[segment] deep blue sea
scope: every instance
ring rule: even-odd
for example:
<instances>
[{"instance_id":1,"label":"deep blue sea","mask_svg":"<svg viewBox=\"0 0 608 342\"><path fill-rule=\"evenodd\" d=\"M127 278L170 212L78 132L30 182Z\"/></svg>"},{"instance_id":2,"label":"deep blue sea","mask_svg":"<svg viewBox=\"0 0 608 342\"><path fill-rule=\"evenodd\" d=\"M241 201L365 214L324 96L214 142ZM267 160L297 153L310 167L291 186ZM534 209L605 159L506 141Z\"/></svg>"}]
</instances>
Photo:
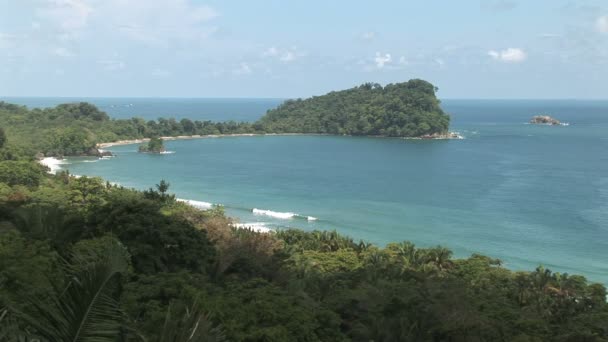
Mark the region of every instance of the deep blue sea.
<instances>
[{"instance_id":1,"label":"deep blue sea","mask_svg":"<svg viewBox=\"0 0 608 342\"><path fill-rule=\"evenodd\" d=\"M162 155L137 154L135 145L110 148L118 156L107 160L73 159L65 167L75 174L100 176L123 185L144 189L166 179L178 197L224 205L228 213L242 222L270 228L334 229L358 239L384 244L392 241L409 240L421 246L445 245L461 257L479 253L502 259L508 268L531 270L541 263L555 271L581 274L608 285L608 101L486 100L445 100L442 107L452 115L452 130L461 132L465 140L431 141L353 137L306 136L231 137L167 142L167 149L175 153ZM275 99L84 99L97 104L113 117L122 118L135 115L147 118L168 117L220 120L254 120L282 101ZM546 112L570 126L541 126L525 124L531 117ZM66 99L22 99L5 100L37 106L55 104Z\"/></svg>"}]
</instances>

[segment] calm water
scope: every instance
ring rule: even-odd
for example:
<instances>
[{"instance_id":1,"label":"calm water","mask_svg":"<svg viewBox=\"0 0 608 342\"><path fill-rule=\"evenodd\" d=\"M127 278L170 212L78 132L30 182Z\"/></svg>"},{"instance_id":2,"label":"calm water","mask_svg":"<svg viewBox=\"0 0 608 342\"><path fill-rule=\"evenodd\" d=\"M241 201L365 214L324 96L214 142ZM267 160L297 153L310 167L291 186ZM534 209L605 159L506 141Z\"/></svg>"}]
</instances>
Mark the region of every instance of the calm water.
<instances>
[{"instance_id":1,"label":"calm water","mask_svg":"<svg viewBox=\"0 0 608 342\"><path fill-rule=\"evenodd\" d=\"M410 141L394 139L313 136L222 138L167 142L167 148L176 153L163 155L137 154L135 145L111 148L118 156L108 160L73 160L66 167L75 174L98 175L127 186L146 188L165 178L178 197L226 205L229 214L245 222L271 227L296 227L304 229L336 229L344 234L382 244L392 241L410 240L421 246L446 245L459 256L481 253L501 259L512 269L532 269L541 263L556 271L581 274L608 285L608 122L608 101L453 101L444 101L444 109L452 114L452 128L465 136L465 140L437 141ZM254 120L279 100L183 100L142 100L141 104L127 99L142 110L133 114L154 117L168 113L196 118ZM528 118L539 113L547 113L571 125L555 127L527 125ZM124 117L123 108L108 107L114 99L101 107L116 117ZM253 213L254 208L273 211Z\"/></svg>"},{"instance_id":2,"label":"calm water","mask_svg":"<svg viewBox=\"0 0 608 342\"><path fill-rule=\"evenodd\" d=\"M40 108L56 106L58 104L83 101L92 103L115 118L124 119L135 117L141 117L147 120L172 117L178 119L185 118L201 120L223 121L227 120L244 121L254 121L262 115L269 109L275 107L283 101L282 99L268 99L246 98L233 99L225 98L108 98L73 98L35 97L31 98L25 97L0 97L0 101L5 101L11 103L26 105L31 108Z\"/></svg>"}]
</instances>

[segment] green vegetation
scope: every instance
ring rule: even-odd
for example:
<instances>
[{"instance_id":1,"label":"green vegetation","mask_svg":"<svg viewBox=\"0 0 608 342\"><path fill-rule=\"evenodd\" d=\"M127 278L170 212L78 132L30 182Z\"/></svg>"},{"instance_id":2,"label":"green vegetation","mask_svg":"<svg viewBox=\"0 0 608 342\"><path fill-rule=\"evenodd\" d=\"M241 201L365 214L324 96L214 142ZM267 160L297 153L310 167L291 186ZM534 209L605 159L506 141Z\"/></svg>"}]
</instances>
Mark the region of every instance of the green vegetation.
<instances>
[{"instance_id":1,"label":"green vegetation","mask_svg":"<svg viewBox=\"0 0 608 342\"><path fill-rule=\"evenodd\" d=\"M143 192L112 185L98 178L74 178L64 171L52 176L34 160L34 156L96 155L96 143L127 139L153 138L142 149L159 153L163 148L162 136L250 133L313 133L398 136L419 136L445 133L450 119L440 110L433 85L419 80L384 86L370 84L305 100L288 101L255 123L218 122L164 119L147 122L141 119L114 120L88 103L67 104L45 109L32 109L0 102L0 341L232 341L608 341L608 307L604 285L590 283L582 276L555 273L541 266L530 272L514 272L501 267L501 261L478 255L456 260L445 247L420 248L407 241L381 247L346 237L335 232L288 230L265 234L233 227L220 206L204 212L177 201L165 181Z\"/></svg>"},{"instance_id":2,"label":"green vegetation","mask_svg":"<svg viewBox=\"0 0 608 342\"><path fill-rule=\"evenodd\" d=\"M31 111L3 103L1 119L9 140L0 150L0 341L332 341L608 341L608 307L604 285L590 283L582 276L555 273L541 266L531 272L514 272L502 267L500 261L477 254L465 259L453 259L451 251L443 247L421 248L407 241L381 247L346 237L335 232L288 230L265 234L233 227L221 208L202 211L175 200L166 181L142 192L111 185L98 178L75 178L64 172L49 176L31 157L46 135L60 130L62 121L68 135L77 136L85 145L115 133L112 129L130 127L134 120L111 120L88 105L59 106L53 109ZM75 122L82 126L83 137L71 129ZM69 148L74 140L63 139L60 148Z\"/></svg>"},{"instance_id":3,"label":"green vegetation","mask_svg":"<svg viewBox=\"0 0 608 342\"><path fill-rule=\"evenodd\" d=\"M0 148L1 148L5 145L6 141L6 135L4 130L1 126L0 128Z\"/></svg>"},{"instance_id":4,"label":"green vegetation","mask_svg":"<svg viewBox=\"0 0 608 342\"><path fill-rule=\"evenodd\" d=\"M447 133L450 117L443 112L435 95L436 88L431 84L422 80L410 80L409 82L390 84L384 87L378 84L369 83L351 89L329 93L325 95L302 100L288 100L276 109L270 111L257 123L267 131L281 133L308 133L387 136L400 137L414 137Z\"/></svg>"},{"instance_id":5,"label":"green vegetation","mask_svg":"<svg viewBox=\"0 0 608 342\"><path fill-rule=\"evenodd\" d=\"M93 105L86 103L73 103L59 105L53 108L32 109L0 101L0 146L7 145L3 152L4 159L14 159L20 156L56 156L101 155L96 148L96 143L133 139L188 135L197 135L287 133L303 133L369 135L404 137L430 136L447 133L450 117L442 111L435 95L436 88L430 83L420 80L382 86L370 83L354 88L304 100L289 100L254 123L229 121L223 122L180 120L162 118L146 121L140 118L124 119L112 119ZM147 147L153 152L159 146Z\"/></svg>"},{"instance_id":6,"label":"green vegetation","mask_svg":"<svg viewBox=\"0 0 608 342\"><path fill-rule=\"evenodd\" d=\"M152 137L147 144L143 144L139 146L139 152L146 153L161 153L165 151L164 142L163 144L163 139L158 137Z\"/></svg>"},{"instance_id":7,"label":"green vegetation","mask_svg":"<svg viewBox=\"0 0 608 342\"><path fill-rule=\"evenodd\" d=\"M4 159L14 159L25 156L30 159L36 154L48 156L69 156L90 155L97 156L101 154L95 147L97 143L131 139L137 139L167 136L192 135L233 134L242 133L264 133L264 130L256 130L251 123L198 121L167 119L161 118L156 121L146 121L140 118L136 118L125 120L110 119L107 114L99 110L93 105L86 103L63 104L53 108L37 109L28 109L22 106L0 102L0 125L6 133L7 145L3 150Z\"/></svg>"}]
</instances>

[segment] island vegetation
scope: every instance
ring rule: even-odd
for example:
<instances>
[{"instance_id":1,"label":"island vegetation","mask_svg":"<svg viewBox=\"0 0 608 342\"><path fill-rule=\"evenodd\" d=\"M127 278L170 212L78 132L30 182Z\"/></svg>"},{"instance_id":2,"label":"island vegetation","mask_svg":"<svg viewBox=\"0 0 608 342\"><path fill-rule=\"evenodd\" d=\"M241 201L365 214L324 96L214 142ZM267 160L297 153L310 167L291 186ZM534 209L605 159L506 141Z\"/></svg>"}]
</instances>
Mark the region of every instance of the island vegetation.
<instances>
[{"instance_id":1,"label":"island vegetation","mask_svg":"<svg viewBox=\"0 0 608 342\"><path fill-rule=\"evenodd\" d=\"M390 84L383 87L378 84L369 83L353 88L303 100L288 100L277 108L270 111L256 123L265 130L272 132L307 133L319 133L326 134L403 137L439 136L448 134L450 118L443 111L435 94L437 88L428 82L421 80L411 80L403 83Z\"/></svg>"},{"instance_id":2,"label":"island vegetation","mask_svg":"<svg viewBox=\"0 0 608 342\"><path fill-rule=\"evenodd\" d=\"M141 153L161 153L165 152L165 149L163 139L158 137L152 137L148 142L139 146L138 151Z\"/></svg>"},{"instance_id":3,"label":"island vegetation","mask_svg":"<svg viewBox=\"0 0 608 342\"><path fill-rule=\"evenodd\" d=\"M455 259L446 247L420 247L405 241L378 246L328 231L285 230L268 233L236 228L220 207L202 211L176 200L167 181L147 190L138 191L111 184L98 178L73 177L66 170L52 175L33 158L37 152L65 155L85 153L99 141L194 132L233 132L257 129L255 124L178 122L174 120L112 120L89 104L68 104L49 109L29 109L4 103L0 107L0 155L0 341L444 341L608 341L608 309L606 288L578 275L554 272L542 266L530 271L512 271L503 267L501 261L481 254ZM271 118L269 124L282 122Z\"/></svg>"}]
</instances>

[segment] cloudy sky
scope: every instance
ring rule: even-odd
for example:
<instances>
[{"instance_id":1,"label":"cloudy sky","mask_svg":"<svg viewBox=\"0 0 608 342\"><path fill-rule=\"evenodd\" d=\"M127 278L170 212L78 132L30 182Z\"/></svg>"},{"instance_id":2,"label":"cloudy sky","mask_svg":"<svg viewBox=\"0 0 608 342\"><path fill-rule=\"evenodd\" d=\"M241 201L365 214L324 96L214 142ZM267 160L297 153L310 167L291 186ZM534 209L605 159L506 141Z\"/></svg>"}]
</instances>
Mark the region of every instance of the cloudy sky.
<instances>
[{"instance_id":1,"label":"cloudy sky","mask_svg":"<svg viewBox=\"0 0 608 342\"><path fill-rule=\"evenodd\" d=\"M305 0L0 0L0 96L101 96L194 97L304 97L368 82L389 83L421 77L437 85L443 98L608 98L608 0L522 0L424 0L417 1Z\"/></svg>"}]
</instances>

